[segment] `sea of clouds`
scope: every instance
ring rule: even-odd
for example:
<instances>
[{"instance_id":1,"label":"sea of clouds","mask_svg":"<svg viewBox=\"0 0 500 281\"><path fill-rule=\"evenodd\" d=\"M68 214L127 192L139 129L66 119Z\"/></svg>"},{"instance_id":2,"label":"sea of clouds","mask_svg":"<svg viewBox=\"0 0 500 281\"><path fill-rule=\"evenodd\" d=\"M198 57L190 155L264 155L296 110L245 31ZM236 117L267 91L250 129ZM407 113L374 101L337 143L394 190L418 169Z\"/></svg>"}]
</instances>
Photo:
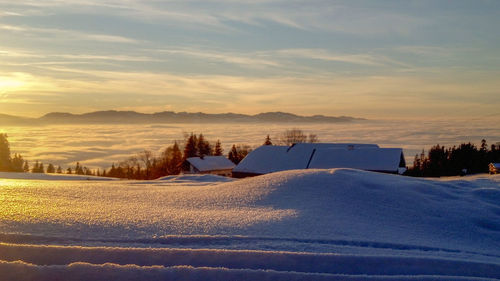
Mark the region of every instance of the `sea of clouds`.
<instances>
[{"instance_id":1,"label":"sea of clouds","mask_svg":"<svg viewBox=\"0 0 500 281\"><path fill-rule=\"evenodd\" d=\"M424 120L371 120L348 123L316 124L179 124L123 125L52 125L37 127L0 127L0 131L8 133L12 153L20 153L32 163L36 160L65 167L75 165L77 161L90 168L109 168L112 163L117 163L146 149L158 153L177 140L181 142L187 133L203 133L206 138L213 143L218 139L222 142L226 154L233 144L247 144L253 147L261 145L268 133L275 142L286 129L298 128L307 133L317 134L321 142L342 142L375 143L383 147L403 147L408 165L412 165L414 155L437 144L448 146L457 145L463 142L471 142L479 145L483 137L489 144L500 142L500 126L498 120L480 119L459 120L455 119L428 119Z\"/></svg>"}]
</instances>

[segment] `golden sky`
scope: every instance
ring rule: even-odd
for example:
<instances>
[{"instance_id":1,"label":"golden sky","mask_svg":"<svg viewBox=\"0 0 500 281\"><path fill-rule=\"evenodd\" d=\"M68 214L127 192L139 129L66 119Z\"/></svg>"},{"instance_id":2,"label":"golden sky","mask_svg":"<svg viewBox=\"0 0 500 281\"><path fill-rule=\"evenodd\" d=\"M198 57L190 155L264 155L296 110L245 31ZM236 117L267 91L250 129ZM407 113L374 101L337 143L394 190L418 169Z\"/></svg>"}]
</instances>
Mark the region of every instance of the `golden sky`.
<instances>
[{"instance_id":1,"label":"golden sky","mask_svg":"<svg viewBox=\"0 0 500 281\"><path fill-rule=\"evenodd\" d=\"M36 117L53 111L78 113L109 109L154 112L167 110L184 111L255 113L271 111L284 111L302 114L348 115L359 117L457 117L499 115L500 101L500 38L497 33L500 22L500 1L284 1L280 0L242 1L213 0L207 1L156 1L78 0L0 1L0 113Z\"/></svg>"}]
</instances>

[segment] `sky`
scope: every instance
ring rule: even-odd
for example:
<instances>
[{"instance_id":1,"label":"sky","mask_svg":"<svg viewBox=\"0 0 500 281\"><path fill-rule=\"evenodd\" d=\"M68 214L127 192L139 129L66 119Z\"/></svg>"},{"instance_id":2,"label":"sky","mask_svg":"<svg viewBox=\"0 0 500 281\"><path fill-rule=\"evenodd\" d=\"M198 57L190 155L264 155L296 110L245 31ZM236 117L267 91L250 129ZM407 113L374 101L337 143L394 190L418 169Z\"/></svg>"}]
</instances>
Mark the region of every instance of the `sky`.
<instances>
[{"instance_id":1,"label":"sky","mask_svg":"<svg viewBox=\"0 0 500 281\"><path fill-rule=\"evenodd\" d=\"M334 116L343 115L370 118L435 117L500 116L500 1L476 0L361 1L309 0L207 0L203 1L147 0L0 0L0 113L36 117L53 111L80 113L101 110L133 110L141 112L178 111L217 113L228 112L252 114L271 111L283 111L306 115L321 114Z\"/></svg>"}]
</instances>

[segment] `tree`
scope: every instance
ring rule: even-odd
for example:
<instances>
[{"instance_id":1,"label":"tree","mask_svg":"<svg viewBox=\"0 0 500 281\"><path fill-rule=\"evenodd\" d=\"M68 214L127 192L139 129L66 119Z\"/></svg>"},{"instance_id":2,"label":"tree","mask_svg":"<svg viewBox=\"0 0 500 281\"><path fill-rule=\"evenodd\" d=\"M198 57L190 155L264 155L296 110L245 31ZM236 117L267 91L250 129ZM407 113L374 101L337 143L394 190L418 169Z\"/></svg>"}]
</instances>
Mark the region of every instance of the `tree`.
<instances>
[{"instance_id":1,"label":"tree","mask_svg":"<svg viewBox=\"0 0 500 281\"><path fill-rule=\"evenodd\" d=\"M233 145L229 153L228 154L228 159L234 163L234 164L238 164L240 161L239 162L238 152L236 147L237 146L233 144Z\"/></svg>"},{"instance_id":2,"label":"tree","mask_svg":"<svg viewBox=\"0 0 500 281\"><path fill-rule=\"evenodd\" d=\"M84 175L83 165L82 167L79 162L77 162L75 168L74 173L78 175Z\"/></svg>"},{"instance_id":3,"label":"tree","mask_svg":"<svg viewBox=\"0 0 500 281\"><path fill-rule=\"evenodd\" d=\"M223 154L223 148L222 148L220 140L217 140L215 146L214 152L214 156L222 156Z\"/></svg>"},{"instance_id":4,"label":"tree","mask_svg":"<svg viewBox=\"0 0 500 281\"><path fill-rule=\"evenodd\" d=\"M232 161L235 164L239 164L246 156L250 151L251 153L251 149L248 145L244 145L242 146L238 145L238 146L233 144L233 145L228 155L228 159Z\"/></svg>"},{"instance_id":5,"label":"tree","mask_svg":"<svg viewBox=\"0 0 500 281\"><path fill-rule=\"evenodd\" d=\"M184 159L186 159L192 157L196 157L199 155L198 152L198 144L197 146L198 141L196 135L195 136L192 132L191 135L187 138L184 149Z\"/></svg>"},{"instance_id":6,"label":"tree","mask_svg":"<svg viewBox=\"0 0 500 281\"><path fill-rule=\"evenodd\" d=\"M55 173L55 168L53 164L49 163L49 164L46 171L48 173Z\"/></svg>"},{"instance_id":7,"label":"tree","mask_svg":"<svg viewBox=\"0 0 500 281\"><path fill-rule=\"evenodd\" d=\"M152 152L148 150L144 150L138 154L138 157L142 162L144 166L145 176L144 174L145 179L150 179L153 165L153 160L154 158Z\"/></svg>"},{"instance_id":8,"label":"tree","mask_svg":"<svg viewBox=\"0 0 500 281\"><path fill-rule=\"evenodd\" d=\"M175 141L174 144L172 148L171 156L168 161L167 170L167 174L178 174L181 172L182 158L182 154L178 145Z\"/></svg>"},{"instance_id":9,"label":"tree","mask_svg":"<svg viewBox=\"0 0 500 281\"><path fill-rule=\"evenodd\" d=\"M40 165L37 159L31 171L33 173L38 173L39 171L39 165Z\"/></svg>"},{"instance_id":10,"label":"tree","mask_svg":"<svg viewBox=\"0 0 500 281\"><path fill-rule=\"evenodd\" d=\"M24 161L23 172L28 173L30 169L29 168L29 164L27 160Z\"/></svg>"},{"instance_id":11,"label":"tree","mask_svg":"<svg viewBox=\"0 0 500 281\"><path fill-rule=\"evenodd\" d=\"M23 172L24 170L23 166L24 162L24 160L22 156L18 154L15 154L14 158L12 158L11 163L11 170L14 172Z\"/></svg>"},{"instance_id":12,"label":"tree","mask_svg":"<svg viewBox=\"0 0 500 281\"><path fill-rule=\"evenodd\" d=\"M69 167L66 169L66 173L68 174L72 174L72 170L71 167Z\"/></svg>"},{"instance_id":13,"label":"tree","mask_svg":"<svg viewBox=\"0 0 500 281\"><path fill-rule=\"evenodd\" d=\"M265 140L264 145L273 145L271 141L271 139L269 135L267 135Z\"/></svg>"},{"instance_id":14,"label":"tree","mask_svg":"<svg viewBox=\"0 0 500 281\"><path fill-rule=\"evenodd\" d=\"M438 145L434 146L429 150L427 155L422 151L419 158L417 154L412 168L408 170L407 175L414 176L439 177L440 176L451 176L467 174L482 173L488 172L488 163L500 161L500 155L496 155L496 146L491 146L491 150L488 150L488 146L484 138L479 149L473 143L463 143L458 146L448 148Z\"/></svg>"},{"instance_id":15,"label":"tree","mask_svg":"<svg viewBox=\"0 0 500 281\"><path fill-rule=\"evenodd\" d=\"M8 135L4 133L0 133L0 171L11 171L11 160L10 149L10 145L8 141Z\"/></svg>"},{"instance_id":16,"label":"tree","mask_svg":"<svg viewBox=\"0 0 500 281\"><path fill-rule=\"evenodd\" d=\"M308 142L311 143L318 143L319 141L319 140L316 134L314 134L310 133L308 136Z\"/></svg>"},{"instance_id":17,"label":"tree","mask_svg":"<svg viewBox=\"0 0 500 281\"><path fill-rule=\"evenodd\" d=\"M55 171L59 174L62 174L62 170L61 166L58 166L57 171Z\"/></svg>"},{"instance_id":18,"label":"tree","mask_svg":"<svg viewBox=\"0 0 500 281\"><path fill-rule=\"evenodd\" d=\"M303 132L302 130L298 129L292 129L290 130L286 130L279 138L279 143L282 145L290 146L297 143L304 143L307 141L307 137Z\"/></svg>"},{"instance_id":19,"label":"tree","mask_svg":"<svg viewBox=\"0 0 500 281\"><path fill-rule=\"evenodd\" d=\"M184 152L182 166L182 170L187 171L189 170L190 166L187 160L188 158L193 157L197 157L199 156L198 151L198 141L196 135L192 134L188 137L187 137L184 148Z\"/></svg>"},{"instance_id":20,"label":"tree","mask_svg":"<svg viewBox=\"0 0 500 281\"><path fill-rule=\"evenodd\" d=\"M200 134L198 138L197 144L197 148L199 157L203 158L205 156L210 155L212 154L211 147L208 141L206 141L203 135L204 134Z\"/></svg>"},{"instance_id":21,"label":"tree","mask_svg":"<svg viewBox=\"0 0 500 281\"><path fill-rule=\"evenodd\" d=\"M38 173L44 173L45 171L44 164L42 163L40 163L38 171Z\"/></svg>"},{"instance_id":22,"label":"tree","mask_svg":"<svg viewBox=\"0 0 500 281\"><path fill-rule=\"evenodd\" d=\"M141 170L138 158L139 154L136 156L132 156L130 157L126 160L119 163L119 165L123 170L125 174L125 177L129 179L142 179L143 175L141 174Z\"/></svg>"},{"instance_id":23,"label":"tree","mask_svg":"<svg viewBox=\"0 0 500 281\"><path fill-rule=\"evenodd\" d=\"M85 175L91 176L94 175L94 172L90 169L86 167L84 167L83 170Z\"/></svg>"}]
</instances>

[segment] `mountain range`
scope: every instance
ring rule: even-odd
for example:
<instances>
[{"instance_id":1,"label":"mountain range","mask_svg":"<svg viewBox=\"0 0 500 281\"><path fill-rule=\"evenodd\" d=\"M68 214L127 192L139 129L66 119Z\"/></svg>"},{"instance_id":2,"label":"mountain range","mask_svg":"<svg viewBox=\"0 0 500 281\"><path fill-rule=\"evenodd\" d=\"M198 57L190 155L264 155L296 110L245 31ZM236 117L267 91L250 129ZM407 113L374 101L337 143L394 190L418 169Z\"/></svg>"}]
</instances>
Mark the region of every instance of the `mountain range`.
<instances>
[{"instance_id":1,"label":"mountain range","mask_svg":"<svg viewBox=\"0 0 500 281\"><path fill-rule=\"evenodd\" d=\"M54 112L46 114L38 118L29 118L3 114L0 114L0 125L30 125L53 124L137 124L160 123L248 123L252 122L275 123L329 123L348 122L365 119L346 116L338 116L338 117L319 115L309 116L303 116L282 112L269 112L252 115L239 114L233 113L211 114L199 112L195 113L166 111L149 114L132 111L121 111L110 110L106 111L99 111L81 114Z\"/></svg>"}]
</instances>

